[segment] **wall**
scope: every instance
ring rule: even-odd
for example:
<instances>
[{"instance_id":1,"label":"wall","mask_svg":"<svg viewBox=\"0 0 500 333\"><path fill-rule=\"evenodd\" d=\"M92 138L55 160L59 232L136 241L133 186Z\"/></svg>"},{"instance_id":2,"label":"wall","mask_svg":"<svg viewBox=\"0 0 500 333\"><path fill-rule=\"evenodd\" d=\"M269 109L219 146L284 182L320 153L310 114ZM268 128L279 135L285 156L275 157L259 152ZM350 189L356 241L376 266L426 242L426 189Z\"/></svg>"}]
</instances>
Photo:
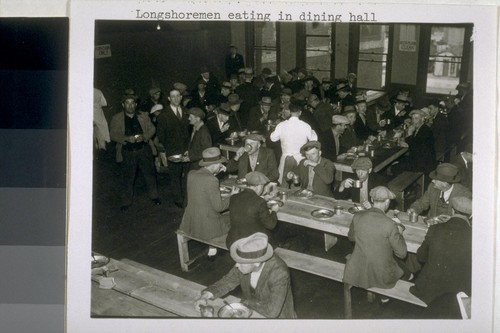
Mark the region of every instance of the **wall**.
<instances>
[{"instance_id":1,"label":"wall","mask_svg":"<svg viewBox=\"0 0 500 333\"><path fill-rule=\"evenodd\" d=\"M296 41L296 23L287 22L285 23L280 23L281 27L280 34L280 44L281 50L280 63L281 69L287 71L296 67L296 48L297 50Z\"/></svg>"},{"instance_id":2,"label":"wall","mask_svg":"<svg viewBox=\"0 0 500 333\"><path fill-rule=\"evenodd\" d=\"M413 52L400 51L399 48L401 37L404 41L404 36L401 36L401 27L405 25L396 24L394 27L394 40L393 44L392 67L391 81L393 84L416 85L417 79L419 44L418 44L420 33L420 27L416 26L415 32L416 50Z\"/></svg>"},{"instance_id":3,"label":"wall","mask_svg":"<svg viewBox=\"0 0 500 333\"><path fill-rule=\"evenodd\" d=\"M336 32L334 42L335 40L335 78L347 77L348 72L348 66L349 44L349 24L343 23L345 24L337 23L335 28Z\"/></svg>"},{"instance_id":4,"label":"wall","mask_svg":"<svg viewBox=\"0 0 500 333\"><path fill-rule=\"evenodd\" d=\"M230 22L231 44L235 45L238 49L238 53L242 54L244 56L245 64L247 63L247 59L245 57L246 52L245 31L245 23L243 22Z\"/></svg>"}]
</instances>

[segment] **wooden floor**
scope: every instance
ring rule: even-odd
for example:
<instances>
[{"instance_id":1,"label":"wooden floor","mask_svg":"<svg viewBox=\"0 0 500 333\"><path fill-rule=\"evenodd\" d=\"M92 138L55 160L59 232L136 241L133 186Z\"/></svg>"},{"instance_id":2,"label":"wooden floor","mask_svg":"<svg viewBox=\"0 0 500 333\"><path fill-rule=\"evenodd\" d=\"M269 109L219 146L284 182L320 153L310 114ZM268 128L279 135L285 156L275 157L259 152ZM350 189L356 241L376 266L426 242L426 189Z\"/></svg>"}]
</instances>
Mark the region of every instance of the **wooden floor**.
<instances>
[{"instance_id":1,"label":"wooden floor","mask_svg":"<svg viewBox=\"0 0 500 333\"><path fill-rule=\"evenodd\" d=\"M120 168L113 160L114 152L110 151L106 154L100 154L98 159L94 161L93 230L92 250L115 259L127 258L165 272L176 275L203 285L210 285L226 273L235 264L226 251L213 262L209 262L205 257L200 258L189 272L182 272L180 268L175 231L179 227L183 211L171 203L169 189L169 179L167 174L158 175L158 185L163 204L159 206L152 205L147 196L142 175L138 173L134 203L125 214L120 211L119 193L120 189ZM305 319L344 319L343 300L343 284L302 272L291 270L292 288L298 317ZM336 246L326 253L323 248L323 234L313 230L297 227L283 223L278 225L275 236L281 247L287 248L333 260L345 262L345 256L352 251L352 244L341 236ZM367 302L366 292L354 288L352 295L354 319L411 319L430 318L429 313L417 306L394 300L385 305L381 305L377 302L371 303ZM116 316L116 308L132 306L139 316L155 310L150 308L136 309L134 304L128 305L118 302L109 305L109 309L99 315ZM190 242L193 252L207 251L206 245ZM239 297L241 292L237 289L232 295ZM164 317L170 317L167 312Z\"/></svg>"}]
</instances>

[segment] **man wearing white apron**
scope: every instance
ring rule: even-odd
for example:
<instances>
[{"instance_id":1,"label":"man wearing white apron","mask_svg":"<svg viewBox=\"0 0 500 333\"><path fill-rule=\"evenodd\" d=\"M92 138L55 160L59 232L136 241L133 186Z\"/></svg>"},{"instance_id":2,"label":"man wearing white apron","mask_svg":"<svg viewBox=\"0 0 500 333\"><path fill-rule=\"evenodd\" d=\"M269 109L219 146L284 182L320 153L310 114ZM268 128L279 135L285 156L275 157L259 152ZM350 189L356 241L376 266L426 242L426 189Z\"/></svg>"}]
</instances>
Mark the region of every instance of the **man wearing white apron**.
<instances>
[{"instance_id":1,"label":"man wearing white apron","mask_svg":"<svg viewBox=\"0 0 500 333\"><path fill-rule=\"evenodd\" d=\"M306 122L299 120L301 113L301 109L297 106L293 104L290 104L290 111L291 115L289 119L278 124L270 136L271 141L275 142L279 140L281 141L282 154L280 159L279 168L279 180L281 185L284 182L283 175L286 174L285 165L291 169L295 166L290 164L298 163L305 157L300 153L300 148L309 141L317 141L318 139L316 132ZM288 157L289 162L285 163Z\"/></svg>"}]
</instances>

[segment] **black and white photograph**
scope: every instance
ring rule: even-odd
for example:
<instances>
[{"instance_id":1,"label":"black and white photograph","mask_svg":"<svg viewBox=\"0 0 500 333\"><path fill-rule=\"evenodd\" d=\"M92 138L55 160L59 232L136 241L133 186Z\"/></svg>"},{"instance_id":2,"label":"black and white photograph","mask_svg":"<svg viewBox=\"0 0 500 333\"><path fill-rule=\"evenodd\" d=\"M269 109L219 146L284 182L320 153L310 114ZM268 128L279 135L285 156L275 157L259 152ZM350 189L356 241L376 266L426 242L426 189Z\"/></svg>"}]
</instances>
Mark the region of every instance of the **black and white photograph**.
<instances>
[{"instance_id":1,"label":"black and white photograph","mask_svg":"<svg viewBox=\"0 0 500 333\"><path fill-rule=\"evenodd\" d=\"M94 325L131 319L137 329L173 325L178 331L187 325L200 328L235 327L243 331L284 326L297 333L313 324L323 330L336 325L360 330L363 324L387 325L406 332L425 327L451 331L487 327L484 319L492 316L494 214L494 158L496 151L493 134L485 130L496 122L491 95L495 92L493 76L476 58L495 59L495 49L485 58L486 24L461 7L434 6L432 15L425 16L426 8L385 5L375 6L290 3L290 7L267 3L264 7L230 2L211 5L127 4L113 12L113 3L102 8L77 1L71 6L69 144L80 144L81 150L70 149L68 299L86 298L78 307L68 307L68 320L79 318ZM90 260L90 270L80 260ZM472 14L484 13L476 7Z\"/></svg>"}]
</instances>

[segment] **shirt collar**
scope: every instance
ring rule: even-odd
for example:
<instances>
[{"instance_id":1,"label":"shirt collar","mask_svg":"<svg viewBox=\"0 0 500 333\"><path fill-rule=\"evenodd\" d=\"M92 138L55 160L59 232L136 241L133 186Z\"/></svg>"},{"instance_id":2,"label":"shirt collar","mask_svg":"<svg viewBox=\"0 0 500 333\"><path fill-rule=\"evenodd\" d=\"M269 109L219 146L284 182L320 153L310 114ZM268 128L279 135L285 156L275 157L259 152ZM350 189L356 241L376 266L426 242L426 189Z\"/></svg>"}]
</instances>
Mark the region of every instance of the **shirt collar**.
<instances>
[{"instance_id":1,"label":"shirt collar","mask_svg":"<svg viewBox=\"0 0 500 333\"><path fill-rule=\"evenodd\" d=\"M453 183L450 188L446 191L443 192L443 197L447 203L449 200L449 198L454 187Z\"/></svg>"}]
</instances>

